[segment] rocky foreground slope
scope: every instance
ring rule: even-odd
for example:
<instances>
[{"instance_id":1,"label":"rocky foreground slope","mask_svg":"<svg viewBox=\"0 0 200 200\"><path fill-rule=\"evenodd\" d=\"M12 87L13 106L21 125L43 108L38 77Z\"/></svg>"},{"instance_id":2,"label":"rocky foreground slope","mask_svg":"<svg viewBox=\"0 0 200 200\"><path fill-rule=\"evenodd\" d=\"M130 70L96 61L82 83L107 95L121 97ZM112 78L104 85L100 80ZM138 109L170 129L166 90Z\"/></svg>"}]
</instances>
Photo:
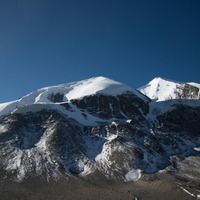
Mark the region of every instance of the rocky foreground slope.
<instances>
[{"instance_id":1,"label":"rocky foreground slope","mask_svg":"<svg viewBox=\"0 0 200 200\"><path fill-rule=\"evenodd\" d=\"M155 79L147 85L137 90L123 84L104 77L96 77L87 80L39 89L16 101L0 104L0 155L1 181L10 180L23 182L31 178L38 178L42 180L58 180L64 177L77 177L85 179L96 176L110 180L117 180L126 182L139 180L149 174L153 175L164 170L184 179L198 183L200 179L199 169L200 165L200 113L199 84L180 84L161 79Z\"/></svg>"}]
</instances>

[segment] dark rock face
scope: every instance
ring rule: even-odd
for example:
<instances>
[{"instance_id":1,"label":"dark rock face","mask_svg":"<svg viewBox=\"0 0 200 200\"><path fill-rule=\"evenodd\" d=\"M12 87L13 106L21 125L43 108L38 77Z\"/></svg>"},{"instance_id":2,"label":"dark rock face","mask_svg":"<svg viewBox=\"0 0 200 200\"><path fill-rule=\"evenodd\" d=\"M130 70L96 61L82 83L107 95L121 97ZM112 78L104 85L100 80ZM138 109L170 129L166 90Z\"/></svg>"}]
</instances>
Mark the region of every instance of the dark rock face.
<instances>
[{"instance_id":1,"label":"dark rock face","mask_svg":"<svg viewBox=\"0 0 200 200\"><path fill-rule=\"evenodd\" d=\"M53 94L49 95L48 99L52 102L57 103L63 102L64 96L63 94L57 93L55 94Z\"/></svg>"},{"instance_id":2,"label":"dark rock face","mask_svg":"<svg viewBox=\"0 0 200 200\"><path fill-rule=\"evenodd\" d=\"M104 119L109 119L114 117L117 118L121 119L128 118L134 118L139 116L140 120L144 120L143 114L147 114L149 109L148 102L146 102L139 98L133 94L125 94L117 96L101 95L96 95L85 97L79 100L72 100L72 103L78 107L80 109L86 110L89 113L95 116L97 116Z\"/></svg>"},{"instance_id":3,"label":"dark rock face","mask_svg":"<svg viewBox=\"0 0 200 200\"><path fill-rule=\"evenodd\" d=\"M161 131L169 131L182 134L183 132L192 137L193 136L200 136L200 107L192 107L184 105L177 105L176 108L171 111L169 111L163 115L158 117L159 123L160 128L158 129Z\"/></svg>"},{"instance_id":4,"label":"dark rock face","mask_svg":"<svg viewBox=\"0 0 200 200\"><path fill-rule=\"evenodd\" d=\"M199 93L199 88L189 84L182 84L181 86L177 86L177 97L180 99L198 99L200 98Z\"/></svg>"},{"instance_id":5,"label":"dark rock face","mask_svg":"<svg viewBox=\"0 0 200 200\"><path fill-rule=\"evenodd\" d=\"M80 127L70 120L64 117L55 110L43 110L36 113L31 112L23 114L14 114L0 117L0 123L7 127L5 131L0 134L0 149L1 167L8 170L8 172L15 173L19 175L17 179L22 180L26 174L26 176L33 175L46 174L45 177L52 176L50 175L57 176L61 173L69 171L69 167L76 167L77 160L76 162L77 155L83 155L82 145L83 141L81 134L80 136L81 131ZM9 160L11 161L9 166Z\"/></svg>"}]
</instances>

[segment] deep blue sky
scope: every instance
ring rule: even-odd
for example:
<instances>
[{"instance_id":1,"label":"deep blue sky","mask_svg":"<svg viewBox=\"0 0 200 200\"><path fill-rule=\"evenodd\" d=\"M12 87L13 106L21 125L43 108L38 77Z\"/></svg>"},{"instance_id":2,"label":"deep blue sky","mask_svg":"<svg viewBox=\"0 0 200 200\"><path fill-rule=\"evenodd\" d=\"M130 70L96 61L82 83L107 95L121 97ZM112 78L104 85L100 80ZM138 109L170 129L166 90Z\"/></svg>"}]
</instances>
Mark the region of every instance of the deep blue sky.
<instances>
[{"instance_id":1,"label":"deep blue sky","mask_svg":"<svg viewBox=\"0 0 200 200\"><path fill-rule=\"evenodd\" d=\"M16 99L28 93L41 87L74 81L101 75L127 84L135 88L145 84L155 77L159 76L180 81L191 81L200 82L200 0L164 0L0 0L0 102L4 102Z\"/></svg>"}]
</instances>

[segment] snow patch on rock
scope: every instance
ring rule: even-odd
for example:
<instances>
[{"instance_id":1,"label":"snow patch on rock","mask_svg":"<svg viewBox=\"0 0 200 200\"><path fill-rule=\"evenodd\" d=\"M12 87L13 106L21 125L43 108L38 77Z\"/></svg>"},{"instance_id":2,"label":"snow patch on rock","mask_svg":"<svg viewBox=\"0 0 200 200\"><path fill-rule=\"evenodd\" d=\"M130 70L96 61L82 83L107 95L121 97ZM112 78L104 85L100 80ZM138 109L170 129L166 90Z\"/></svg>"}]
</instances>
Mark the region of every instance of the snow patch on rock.
<instances>
[{"instance_id":1,"label":"snow patch on rock","mask_svg":"<svg viewBox=\"0 0 200 200\"><path fill-rule=\"evenodd\" d=\"M0 134L3 133L4 133L8 130L6 126L7 125L1 125L0 123Z\"/></svg>"},{"instance_id":2,"label":"snow patch on rock","mask_svg":"<svg viewBox=\"0 0 200 200\"><path fill-rule=\"evenodd\" d=\"M139 169L133 169L129 171L125 176L126 181L136 181L140 179L141 177L141 170Z\"/></svg>"}]
</instances>

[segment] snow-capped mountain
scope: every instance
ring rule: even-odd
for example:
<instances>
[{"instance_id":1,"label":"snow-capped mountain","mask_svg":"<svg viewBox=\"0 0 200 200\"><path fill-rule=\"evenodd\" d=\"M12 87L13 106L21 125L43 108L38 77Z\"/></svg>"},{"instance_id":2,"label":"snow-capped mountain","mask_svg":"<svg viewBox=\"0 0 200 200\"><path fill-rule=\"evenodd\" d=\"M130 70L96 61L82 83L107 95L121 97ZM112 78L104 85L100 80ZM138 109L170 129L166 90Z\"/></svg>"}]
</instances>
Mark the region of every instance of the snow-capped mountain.
<instances>
[{"instance_id":1,"label":"snow-capped mountain","mask_svg":"<svg viewBox=\"0 0 200 200\"><path fill-rule=\"evenodd\" d=\"M188 83L182 83L165 79L163 79L159 77L158 77L156 78L155 78L146 85L138 89L139 91L147 96L151 99L155 101L163 101L173 99L199 99L200 97L200 84L190 82Z\"/></svg>"},{"instance_id":2,"label":"snow-capped mountain","mask_svg":"<svg viewBox=\"0 0 200 200\"><path fill-rule=\"evenodd\" d=\"M11 102L0 104L0 115L7 114L12 112L19 108L30 105L35 104L49 104L66 102L70 102L70 100L79 99L88 96L101 94L115 96L123 94L131 93L136 95L140 98L146 100L147 100L147 97L141 94L141 93L134 89L126 85L116 81L103 77L96 77L85 80L71 83L58 85L49 87L42 88L27 95L18 100Z\"/></svg>"},{"instance_id":3,"label":"snow-capped mountain","mask_svg":"<svg viewBox=\"0 0 200 200\"><path fill-rule=\"evenodd\" d=\"M57 179L63 176L94 176L97 174L110 179L117 179L127 181L137 180L145 173L154 173L171 165L171 157L178 155L184 157L198 154L198 149L200 145L200 139L199 135L200 125L200 105L199 100L191 99L190 92L184 92L184 98L189 98L184 101L175 98L170 101L156 102L149 99L165 100L170 98L162 94L172 94L179 83L173 83L169 81L156 79L139 92L131 87L104 77L96 77L87 80L43 88L29 94L16 101L0 104L0 168L3 173L0 174L1 178L12 179L22 181L27 178L35 176L46 179ZM146 93L143 91L149 92L149 98L140 92ZM193 87L198 88L196 84L189 84ZM163 93L164 87L167 92Z\"/></svg>"}]
</instances>

